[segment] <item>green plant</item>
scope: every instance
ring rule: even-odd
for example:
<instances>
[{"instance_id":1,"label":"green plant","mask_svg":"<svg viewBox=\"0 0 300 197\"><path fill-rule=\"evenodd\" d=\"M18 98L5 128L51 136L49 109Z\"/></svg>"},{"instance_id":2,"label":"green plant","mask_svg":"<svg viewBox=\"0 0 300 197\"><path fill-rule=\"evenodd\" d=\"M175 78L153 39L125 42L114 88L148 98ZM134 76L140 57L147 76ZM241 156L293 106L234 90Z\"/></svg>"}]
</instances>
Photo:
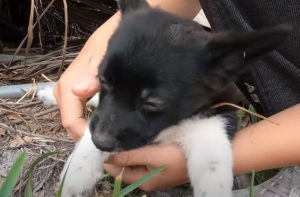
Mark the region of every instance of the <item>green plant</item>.
<instances>
[{"instance_id":1,"label":"green plant","mask_svg":"<svg viewBox=\"0 0 300 197\"><path fill-rule=\"evenodd\" d=\"M57 154L63 154L60 152L50 152L48 153L47 153L41 156L34 161L30 168L28 175L28 179L25 189L25 197L32 197L33 195L32 178L33 172L36 165L41 161L49 156Z\"/></svg>"},{"instance_id":2,"label":"green plant","mask_svg":"<svg viewBox=\"0 0 300 197\"><path fill-rule=\"evenodd\" d=\"M238 130L240 130L242 126L242 119L244 116L245 112L242 110L240 110L240 113L238 115L239 119L238 124ZM243 106L244 108L244 105Z\"/></svg>"},{"instance_id":3,"label":"green plant","mask_svg":"<svg viewBox=\"0 0 300 197\"><path fill-rule=\"evenodd\" d=\"M25 150L18 158L14 163L9 172L4 182L0 191L0 196L3 197L10 197L19 176L23 167L26 157L27 154Z\"/></svg>"},{"instance_id":4,"label":"green plant","mask_svg":"<svg viewBox=\"0 0 300 197\"><path fill-rule=\"evenodd\" d=\"M254 182L255 172L253 169L251 179L250 192L250 197L253 197L253 192Z\"/></svg>"},{"instance_id":5,"label":"green plant","mask_svg":"<svg viewBox=\"0 0 300 197\"><path fill-rule=\"evenodd\" d=\"M254 124L260 121L260 118L254 115L250 114L251 116L251 120L252 124ZM254 113L256 113L256 111L254 107L252 106L254 105L250 105L249 108L250 111Z\"/></svg>"},{"instance_id":6,"label":"green plant","mask_svg":"<svg viewBox=\"0 0 300 197\"><path fill-rule=\"evenodd\" d=\"M118 197L122 197L126 195L141 185L154 176L163 170L168 166L166 165L163 166L154 170L150 172L139 180L128 186L122 190L121 189L120 196Z\"/></svg>"}]
</instances>

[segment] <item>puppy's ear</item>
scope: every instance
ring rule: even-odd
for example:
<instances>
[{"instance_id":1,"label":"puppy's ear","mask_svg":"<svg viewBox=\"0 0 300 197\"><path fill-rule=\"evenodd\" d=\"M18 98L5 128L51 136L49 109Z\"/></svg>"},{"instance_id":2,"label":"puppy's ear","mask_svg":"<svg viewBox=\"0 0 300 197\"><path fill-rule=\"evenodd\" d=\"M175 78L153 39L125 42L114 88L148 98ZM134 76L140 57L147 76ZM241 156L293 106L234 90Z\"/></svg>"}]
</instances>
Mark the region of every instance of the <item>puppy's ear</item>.
<instances>
[{"instance_id":1,"label":"puppy's ear","mask_svg":"<svg viewBox=\"0 0 300 197\"><path fill-rule=\"evenodd\" d=\"M136 10L140 8L146 7L150 7L146 0L118 0L118 6L122 14L123 15L127 13L128 12Z\"/></svg>"},{"instance_id":2,"label":"puppy's ear","mask_svg":"<svg viewBox=\"0 0 300 197\"><path fill-rule=\"evenodd\" d=\"M255 31L251 32L233 32L235 31L217 33L212 36L206 45L206 51L210 54L209 59L209 68L207 68L207 74L211 74L217 78L223 78L222 81L225 82L236 80L239 76L247 71L249 63L274 50L281 44L282 44L292 30L291 26L283 25L279 25L269 28Z\"/></svg>"},{"instance_id":3,"label":"puppy's ear","mask_svg":"<svg viewBox=\"0 0 300 197\"><path fill-rule=\"evenodd\" d=\"M212 52L212 58L217 58L221 57L225 55L236 54L246 54L246 57L251 58L256 58L274 50L286 39L287 35L291 32L292 28L286 25L280 25L269 28L255 31L251 32L225 32L219 33L214 35L207 45L208 49Z\"/></svg>"}]
</instances>

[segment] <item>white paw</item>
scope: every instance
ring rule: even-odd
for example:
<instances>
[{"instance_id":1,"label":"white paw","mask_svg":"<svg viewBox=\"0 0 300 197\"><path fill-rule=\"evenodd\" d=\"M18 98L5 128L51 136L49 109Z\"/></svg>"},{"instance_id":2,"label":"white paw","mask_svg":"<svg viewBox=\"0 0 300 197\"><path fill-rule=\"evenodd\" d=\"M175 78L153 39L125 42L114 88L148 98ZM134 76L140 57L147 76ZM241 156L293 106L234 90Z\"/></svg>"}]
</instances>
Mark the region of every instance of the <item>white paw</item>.
<instances>
[{"instance_id":1,"label":"white paw","mask_svg":"<svg viewBox=\"0 0 300 197\"><path fill-rule=\"evenodd\" d=\"M218 163L213 161L209 163L206 164L209 166L207 170L202 172L201 174L198 174L198 180L194 180L194 197L232 197L232 193L233 175L231 172L231 169L225 168L224 167L222 163Z\"/></svg>"},{"instance_id":2,"label":"white paw","mask_svg":"<svg viewBox=\"0 0 300 197\"><path fill-rule=\"evenodd\" d=\"M54 87L47 87L43 89L38 89L37 94L36 94L38 99L47 105L57 105L56 99L55 99L53 91ZM86 104L86 106L90 106L97 107L99 102L99 93L96 93Z\"/></svg>"},{"instance_id":3,"label":"white paw","mask_svg":"<svg viewBox=\"0 0 300 197\"><path fill-rule=\"evenodd\" d=\"M64 182L62 194L63 197L86 197L91 195L96 184L96 182L102 178L103 168L103 162L108 158L109 154L104 152L102 152L95 147L91 139L91 134L87 128L81 140L76 146L74 151L69 157L60 176L60 182L62 181L64 176L67 170Z\"/></svg>"},{"instance_id":4,"label":"white paw","mask_svg":"<svg viewBox=\"0 0 300 197\"><path fill-rule=\"evenodd\" d=\"M89 106L97 107L99 103L99 99L100 93L95 94L89 101L88 101L86 105Z\"/></svg>"},{"instance_id":5,"label":"white paw","mask_svg":"<svg viewBox=\"0 0 300 197\"><path fill-rule=\"evenodd\" d=\"M47 87L43 89L38 89L37 94L36 94L38 99L40 100L47 105L57 105L56 99L55 98L53 92L54 87Z\"/></svg>"}]
</instances>

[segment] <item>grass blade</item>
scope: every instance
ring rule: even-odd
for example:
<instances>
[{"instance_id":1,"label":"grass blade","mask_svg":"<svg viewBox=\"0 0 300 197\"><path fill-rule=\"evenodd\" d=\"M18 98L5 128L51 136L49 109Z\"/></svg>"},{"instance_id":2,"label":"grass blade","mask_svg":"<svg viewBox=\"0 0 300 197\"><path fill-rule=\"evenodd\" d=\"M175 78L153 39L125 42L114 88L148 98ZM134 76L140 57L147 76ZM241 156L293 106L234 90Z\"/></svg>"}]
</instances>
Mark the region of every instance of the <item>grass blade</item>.
<instances>
[{"instance_id":1,"label":"grass blade","mask_svg":"<svg viewBox=\"0 0 300 197\"><path fill-rule=\"evenodd\" d=\"M258 117L252 114L251 113L251 118L252 124L254 124L258 122ZM254 105L250 105L249 108L250 111L254 113L256 113L256 111L254 107L252 106Z\"/></svg>"},{"instance_id":2,"label":"grass blade","mask_svg":"<svg viewBox=\"0 0 300 197\"><path fill-rule=\"evenodd\" d=\"M166 165L165 165L150 172L142 178L134 183L128 186L122 190L119 197L123 197L138 187L151 178L155 175L162 171L163 170L168 166Z\"/></svg>"},{"instance_id":3,"label":"grass blade","mask_svg":"<svg viewBox=\"0 0 300 197\"><path fill-rule=\"evenodd\" d=\"M113 194L113 197L119 197L120 195L121 190L122 176L125 168L123 168L121 174L116 177L115 182Z\"/></svg>"},{"instance_id":4,"label":"grass blade","mask_svg":"<svg viewBox=\"0 0 300 197\"><path fill-rule=\"evenodd\" d=\"M31 166L28 174L28 179L25 189L25 197L32 197L33 195L33 194L32 177L35 166L41 161L47 157L53 155L57 154L61 154L63 153L57 151L55 152L50 152L43 155L36 159Z\"/></svg>"},{"instance_id":5,"label":"grass blade","mask_svg":"<svg viewBox=\"0 0 300 197\"><path fill-rule=\"evenodd\" d=\"M250 197L253 197L254 193L253 195L254 180L255 175L255 171L253 169L251 179L250 192Z\"/></svg>"},{"instance_id":6,"label":"grass blade","mask_svg":"<svg viewBox=\"0 0 300 197\"><path fill-rule=\"evenodd\" d=\"M241 109L239 116L238 126L238 130L240 130L242 126L242 119L244 115L245 112L242 110ZM244 108L244 105L243 106Z\"/></svg>"},{"instance_id":7,"label":"grass blade","mask_svg":"<svg viewBox=\"0 0 300 197\"><path fill-rule=\"evenodd\" d=\"M10 197L13 190L23 167L26 157L27 154L25 150L18 158L14 163L9 172L4 182L0 191L0 196L3 197Z\"/></svg>"}]
</instances>

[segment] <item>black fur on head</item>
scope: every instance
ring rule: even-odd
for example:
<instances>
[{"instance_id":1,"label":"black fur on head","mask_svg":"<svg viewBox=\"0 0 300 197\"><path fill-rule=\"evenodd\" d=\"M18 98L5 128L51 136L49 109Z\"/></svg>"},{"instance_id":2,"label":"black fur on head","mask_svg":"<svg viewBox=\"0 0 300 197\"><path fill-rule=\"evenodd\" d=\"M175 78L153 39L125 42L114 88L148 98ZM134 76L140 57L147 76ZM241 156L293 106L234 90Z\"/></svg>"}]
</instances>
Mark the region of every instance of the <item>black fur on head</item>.
<instances>
[{"instance_id":1,"label":"black fur on head","mask_svg":"<svg viewBox=\"0 0 300 197\"><path fill-rule=\"evenodd\" d=\"M180 121L193 115L207 110L217 102L224 102L230 93L226 90L238 77L249 69L251 63L274 49L283 42L291 30L288 26L281 25L266 29L250 32L229 32L209 33L204 31L201 25L193 21L182 18L149 6L145 0L118 0L122 16L119 26L109 41L107 51L99 68L99 77L101 85L100 103L94 112L89 125L92 135L92 139L97 148L104 151L125 151L141 147L148 144L164 129L170 126L178 124Z\"/></svg>"}]
</instances>

